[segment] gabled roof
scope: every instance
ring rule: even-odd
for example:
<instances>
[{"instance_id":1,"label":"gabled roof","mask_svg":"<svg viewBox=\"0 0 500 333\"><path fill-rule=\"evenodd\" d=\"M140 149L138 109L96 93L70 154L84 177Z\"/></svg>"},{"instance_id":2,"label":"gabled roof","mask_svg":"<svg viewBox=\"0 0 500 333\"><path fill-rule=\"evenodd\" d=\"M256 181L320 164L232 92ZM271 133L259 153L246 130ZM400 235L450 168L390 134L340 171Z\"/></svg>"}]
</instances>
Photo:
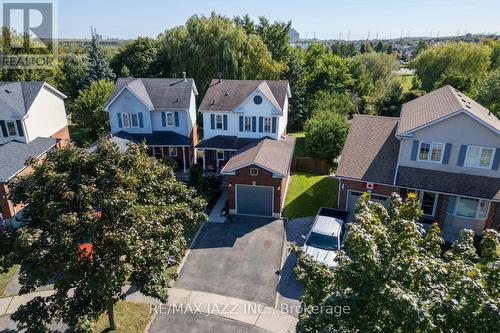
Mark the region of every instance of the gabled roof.
<instances>
[{"instance_id":1,"label":"gabled roof","mask_svg":"<svg viewBox=\"0 0 500 333\"><path fill-rule=\"evenodd\" d=\"M295 138L287 135L280 140L276 140L267 138L262 139L248 145L240 149L235 156L230 159L221 172L221 174L231 174L237 170L252 165L256 165L269 171L280 177L286 177L290 167L293 156L295 145Z\"/></svg>"},{"instance_id":2,"label":"gabled roof","mask_svg":"<svg viewBox=\"0 0 500 333\"><path fill-rule=\"evenodd\" d=\"M291 97L290 89L288 81L253 80L223 80L213 79L199 107L200 111L219 111L232 112L246 100L255 90L259 89L266 98L281 112L283 112L287 97Z\"/></svg>"},{"instance_id":3,"label":"gabled roof","mask_svg":"<svg viewBox=\"0 0 500 333\"><path fill-rule=\"evenodd\" d=\"M52 148L57 144L57 140L52 138L44 138L40 137L27 144L16 141L10 141L0 146L0 182L7 182L25 168L27 161L31 158L38 158Z\"/></svg>"},{"instance_id":4,"label":"gabled roof","mask_svg":"<svg viewBox=\"0 0 500 333\"><path fill-rule=\"evenodd\" d=\"M116 83L107 104L106 109L110 106L115 99L119 96L124 89L128 89L144 103L150 110L187 109L191 106L191 93L198 95L197 89L193 79L162 78L119 78Z\"/></svg>"},{"instance_id":5,"label":"gabled roof","mask_svg":"<svg viewBox=\"0 0 500 333\"><path fill-rule=\"evenodd\" d=\"M398 160L400 142L395 135L398 123L398 118L366 115L355 115L351 122L350 128L337 170L336 176L340 178L347 178L382 184L393 184Z\"/></svg>"},{"instance_id":6,"label":"gabled roof","mask_svg":"<svg viewBox=\"0 0 500 333\"><path fill-rule=\"evenodd\" d=\"M496 116L487 109L449 85L442 87L403 105L400 118L400 122L397 135L404 135L450 116L463 112L469 115L495 131L500 133L500 122Z\"/></svg>"},{"instance_id":7,"label":"gabled roof","mask_svg":"<svg viewBox=\"0 0 500 333\"><path fill-rule=\"evenodd\" d=\"M47 88L52 92L64 99L66 96L53 87L42 81L32 81L30 82L0 82L0 100L2 101L21 114L24 115L28 112L39 93L43 88Z\"/></svg>"}]
</instances>

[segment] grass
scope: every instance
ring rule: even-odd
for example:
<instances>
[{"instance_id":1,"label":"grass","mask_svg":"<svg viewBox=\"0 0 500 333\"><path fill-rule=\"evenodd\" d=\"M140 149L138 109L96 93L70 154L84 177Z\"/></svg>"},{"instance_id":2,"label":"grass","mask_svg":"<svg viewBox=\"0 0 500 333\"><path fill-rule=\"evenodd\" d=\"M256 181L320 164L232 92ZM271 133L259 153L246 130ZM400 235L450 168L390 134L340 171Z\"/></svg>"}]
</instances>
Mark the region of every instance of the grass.
<instances>
[{"instance_id":1,"label":"grass","mask_svg":"<svg viewBox=\"0 0 500 333\"><path fill-rule=\"evenodd\" d=\"M305 133L303 132L298 132L294 133L289 134L296 138L296 144L295 148L294 157L307 157L307 155L305 145Z\"/></svg>"},{"instance_id":2,"label":"grass","mask_svg":"<svg viewBox=\"0 0 500 333\"><path fill-rule=\"evenodd\" d=\"M128 302L119 302L115 307L115 319L119 328L112 332L121 333L130 333L143 332L151 319L152 313L151 314L149 304L143 304ZM108 318L106 314L102 314L94 326L93 332L96 333L108 332Z\"/></svg>"},{"instance_id":3,"label":"grass","mask_svg":"<svg viewBox=\"0 0 500 333\"><path fill-rule=\"evenodd\" d=\"M5 290L5 289L10 281L12 279L19 269L16 265L15 267L10 268L8 272L0 274L0 297L3 296L4 296Z\"/></svg>"},{"instance_id":4,"label":"grass","mask_svg":"<svg viewBox=\"0 0 500 333\"><path fill-rule=\"evenodd\" d=\"M74 124L69 126L70 136L71 140L75 143L76 146L81 147L86 147L90 144L91 144L96 140L90 134L89 130L81 128Z\"/></svg>"},{"instance_id":5,"label":"grass","mask_svg":"<svg viewBox=\"0 0 500 333\"><path fill-rule=\"evenodd\" d=\"M284 212L285 218L295 218L311 216L315 215L320 207L336 207L338 195L338 180L325 176L321 176L305 173L293 173L291 179L286 198Z\"/></svg>"}]
</instances>

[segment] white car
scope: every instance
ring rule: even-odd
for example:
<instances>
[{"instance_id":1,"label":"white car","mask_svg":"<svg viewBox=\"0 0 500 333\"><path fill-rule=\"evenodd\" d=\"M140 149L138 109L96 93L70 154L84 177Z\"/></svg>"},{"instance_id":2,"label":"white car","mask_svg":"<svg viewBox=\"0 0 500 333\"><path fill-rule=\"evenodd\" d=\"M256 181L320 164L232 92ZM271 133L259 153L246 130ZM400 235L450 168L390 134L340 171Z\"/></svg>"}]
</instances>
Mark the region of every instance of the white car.
<instances>
[{"instance_id":1,"label":"white car","mask_svg":"<svg viewBox=\"0 0 500 333\"><path fill-rule=\"evenodd\" d=\"M347 212L340 211L328 208L321 208L318 213L310 233L306 236L301 236L306 240L302 250L308 255L312 256L315 260L324 264L331 268L337 265L336 256L337 258L337 251L342 247L346 229Z\"/></svg>"}]
</instances>

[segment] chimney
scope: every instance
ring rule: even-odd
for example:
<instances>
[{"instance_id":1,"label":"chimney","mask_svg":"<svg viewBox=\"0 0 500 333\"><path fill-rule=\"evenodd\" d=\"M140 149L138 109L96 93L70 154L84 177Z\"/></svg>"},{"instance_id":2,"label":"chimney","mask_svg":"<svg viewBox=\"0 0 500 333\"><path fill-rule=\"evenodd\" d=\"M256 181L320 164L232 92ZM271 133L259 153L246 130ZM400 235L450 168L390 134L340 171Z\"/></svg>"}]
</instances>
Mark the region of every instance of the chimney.
<instances>
[{"instance_id":1,"label":"chimney","mask_svg":"<svg viewBox=\"0 0 500 333\"><path fill-rule=\"evenodd\" d=\"M187 82L187 79L186 72L181 73L183 74L183 81L186 82Z\"/></svg>"}]
</instances>

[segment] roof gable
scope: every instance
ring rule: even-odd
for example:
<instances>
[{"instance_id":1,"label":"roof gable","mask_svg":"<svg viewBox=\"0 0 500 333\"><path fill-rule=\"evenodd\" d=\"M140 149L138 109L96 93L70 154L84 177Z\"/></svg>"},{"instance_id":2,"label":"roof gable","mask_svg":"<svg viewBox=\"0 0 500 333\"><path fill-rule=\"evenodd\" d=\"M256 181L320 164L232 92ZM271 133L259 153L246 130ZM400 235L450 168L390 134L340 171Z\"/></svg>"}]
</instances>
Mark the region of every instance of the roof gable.
<instances>
[{"instance_id":1,"label":"roof gable","mask_svg":"<svg viewBox=\"0 0 500 333\"><path fill-rule=\"evenodd\" d=\"M33 81L31 82L0 82L0 100L14 110L24 116L30 109L42 89L46 89L63 99L67 97L56 89L45 82L41 81Z\"/></svg>"}]
</instances>

